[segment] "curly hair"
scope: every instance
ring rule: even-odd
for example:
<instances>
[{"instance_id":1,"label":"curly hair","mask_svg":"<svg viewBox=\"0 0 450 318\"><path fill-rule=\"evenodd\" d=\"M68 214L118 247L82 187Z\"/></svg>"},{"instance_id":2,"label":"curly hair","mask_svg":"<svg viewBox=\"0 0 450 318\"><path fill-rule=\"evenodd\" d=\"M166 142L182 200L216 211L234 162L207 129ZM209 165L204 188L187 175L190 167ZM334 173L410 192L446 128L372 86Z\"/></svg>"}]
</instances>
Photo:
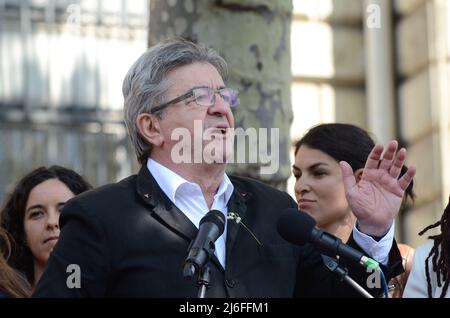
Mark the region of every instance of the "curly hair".
<instances>
[{"instance_id":1,"label":"curly hair","mask_svg":"<svg viewBox=\"0 0 450 318\"><path fill-rule=\"evenodd\" d=\"M427 285L428 297L432 298L431 276L429 266L429 260L431 257L432 271L436 274L438 287L444 286L443 287L440 298L444 298L450 283L450 275L449 271L450 267L450 230L449 226L450 204L450 196L449 198L449 202L446 207L440 220L437 222L428 226L418 234L422 235L430 229L440 226L441 233L427 238L434 240L433 246L428 256L425 261Z\"/></svg>"},{"instance_id":2,"label":"curly hair","mask_svg":"<svg viewBox=\"0 0 450 318\"><path fill-rule=\"evenodd\" d=\"M84 178L74 171L60 166L55 165L50 167L40 167L30 172L21 179L7 199L5 205L0 214L1 224L11 235L14 241L15 245L8 262L10 266L24 273L31 284L34 284L34 260L31 251L25 242L24 221L25 210L29 195L33 188L45 181L51 179L57 179L64 183L74 195L77 195L92 188L92 187Z\"/></svg>"}]
</instances>

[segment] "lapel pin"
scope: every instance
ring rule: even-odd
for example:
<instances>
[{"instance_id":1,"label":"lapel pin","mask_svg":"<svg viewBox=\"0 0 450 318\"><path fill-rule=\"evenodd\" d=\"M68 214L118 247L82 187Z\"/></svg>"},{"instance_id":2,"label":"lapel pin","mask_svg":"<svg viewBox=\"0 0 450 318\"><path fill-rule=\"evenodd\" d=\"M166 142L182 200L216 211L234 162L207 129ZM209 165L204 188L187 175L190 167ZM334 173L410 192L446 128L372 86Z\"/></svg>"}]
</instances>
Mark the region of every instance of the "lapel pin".
<instances>
[{"instance_id":1,"label":"lapel pin","mask_svg":"<svg viewBox=\"0 0 450 318\"><path fill-rule=\"evenodd\" d=\"M251 230L242 222L242 218L240 217L238 213L232 212L228 212L227 215L227 220L234 220L237 225L241 224L256 241L261 247L262 245L262 244Z\"/></svg>"}]
</instances>

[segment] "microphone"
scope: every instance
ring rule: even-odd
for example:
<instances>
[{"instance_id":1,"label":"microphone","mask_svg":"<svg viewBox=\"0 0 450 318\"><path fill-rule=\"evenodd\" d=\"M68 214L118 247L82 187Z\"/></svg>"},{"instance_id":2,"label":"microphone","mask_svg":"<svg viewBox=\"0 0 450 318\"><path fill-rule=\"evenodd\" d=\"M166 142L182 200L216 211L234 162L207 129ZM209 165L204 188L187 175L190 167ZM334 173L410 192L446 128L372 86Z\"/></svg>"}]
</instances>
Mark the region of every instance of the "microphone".
<instances>
[{"instance_id":1,"label":"microphone","mask_svg":"<svg viewBox=\"0 0 450 318\"><path fill-rule=\"evenodd\" d=\"M214 242L221 236L224 231L225 225L225 217L223 213L217 210L210 210L200 221L198 234L189 249L188 255L185 260L183 268L183 275L186 279L190 279L198 273L205 266L215 249Z\"/></svg>"},{"instance_id":2,"label":"microphone","mask_svg":"<svg viewBox=\"0 0 450 318\"><path fill-rule=\"evenodd\" d=\"M332 253L334 256L339 255L351 261L354 261L359 263L366 268L375 269L379 267L379 263L376 261L364 255L357 250L345 244L337 237L327 232L321 230L315 227L316 223L314 219L306 213L293 208L289 208L279 219L277 225L278 234L287 241L293 244L300 245L310 242L318 248L324 253Z\"/></svg>"}]
</instances>

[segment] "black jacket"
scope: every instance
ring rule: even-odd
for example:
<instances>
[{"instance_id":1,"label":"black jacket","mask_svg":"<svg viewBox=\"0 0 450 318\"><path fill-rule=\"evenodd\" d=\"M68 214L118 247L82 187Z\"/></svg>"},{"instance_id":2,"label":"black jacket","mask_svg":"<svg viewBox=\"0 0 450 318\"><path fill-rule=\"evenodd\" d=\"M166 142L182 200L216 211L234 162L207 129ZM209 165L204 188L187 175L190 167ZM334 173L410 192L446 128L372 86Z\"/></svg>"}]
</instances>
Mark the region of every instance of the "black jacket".
<instances>
[{"instance_id":1,"label":"black jacket","mask_svg":"<svg viewBox=\"0 0 450 318\"><path fill-rule=\"evenodd\" d=\"M138 174L111 185L107 185L82 194L67 202L60 217L61 235L49 260L48 266L37 287L34 296L46 297L197 297L198 290L195 281L186 281L182 275L182 267L190 243L195 237L198 230L184 214L166 197L144 164ZM244 178L229 177L235 188L228 204L228 211L238 214L247 228L232 220L228 220L226 248L226 271L214 256L211 262L211 285L205 297L241 297L354 296L358 295L325 268L319 254L310 246L297 247L286 242L277 234L276 223L281 213L287 208L296 207L296 203L288 194L253 180ZM395 243L391 251L391 261L395 266L386 271L390 277L402 270L400 256ZM357 265L343 264L349 268L351 276L364 285L367 273ZM77 289L74 266L67 268L71 264L78 265L81 285ZM349 243L357 247L353 241Z\"/></svg>"}]
</instances>

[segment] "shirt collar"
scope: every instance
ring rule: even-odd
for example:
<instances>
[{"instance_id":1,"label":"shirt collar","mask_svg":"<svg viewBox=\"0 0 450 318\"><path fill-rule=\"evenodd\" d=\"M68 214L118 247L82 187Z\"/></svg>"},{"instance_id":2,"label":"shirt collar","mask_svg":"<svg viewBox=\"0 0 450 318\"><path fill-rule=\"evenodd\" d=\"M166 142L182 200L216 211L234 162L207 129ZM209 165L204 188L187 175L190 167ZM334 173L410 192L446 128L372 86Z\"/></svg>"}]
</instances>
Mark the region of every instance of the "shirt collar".
<instances>
[{"instance_id":1,"label":"shirt collar","mask_svg":"<svg viewBox=\"0 0 450 318\"><path fill-rule=\"evenodd\" d=\"M224 173L224 177L222 181L216 194L216 197L221 196L223 195L224 197L225 206L227 204L234 190L234 187L227 175L228 174Z\"/></svg>"},{"instance_id":2,"label":"shirt collar","mask_svg":"<svg viewBox=\"0 0 450 318\"><path fill-rule=\"evenodd\" d=\"M147 162L147 167L153 176L155 180L163 191L170 199L175 204L177 191L183 184L198 185L188 181L168 168L162 165L154 160L149 158ZM224 202L227 204L234 190L234 187L226 173L224 173L224 177L222 181L219 186L218 190L215 196L216 198L223 195Z\"/></svg>"}]
</instances>

